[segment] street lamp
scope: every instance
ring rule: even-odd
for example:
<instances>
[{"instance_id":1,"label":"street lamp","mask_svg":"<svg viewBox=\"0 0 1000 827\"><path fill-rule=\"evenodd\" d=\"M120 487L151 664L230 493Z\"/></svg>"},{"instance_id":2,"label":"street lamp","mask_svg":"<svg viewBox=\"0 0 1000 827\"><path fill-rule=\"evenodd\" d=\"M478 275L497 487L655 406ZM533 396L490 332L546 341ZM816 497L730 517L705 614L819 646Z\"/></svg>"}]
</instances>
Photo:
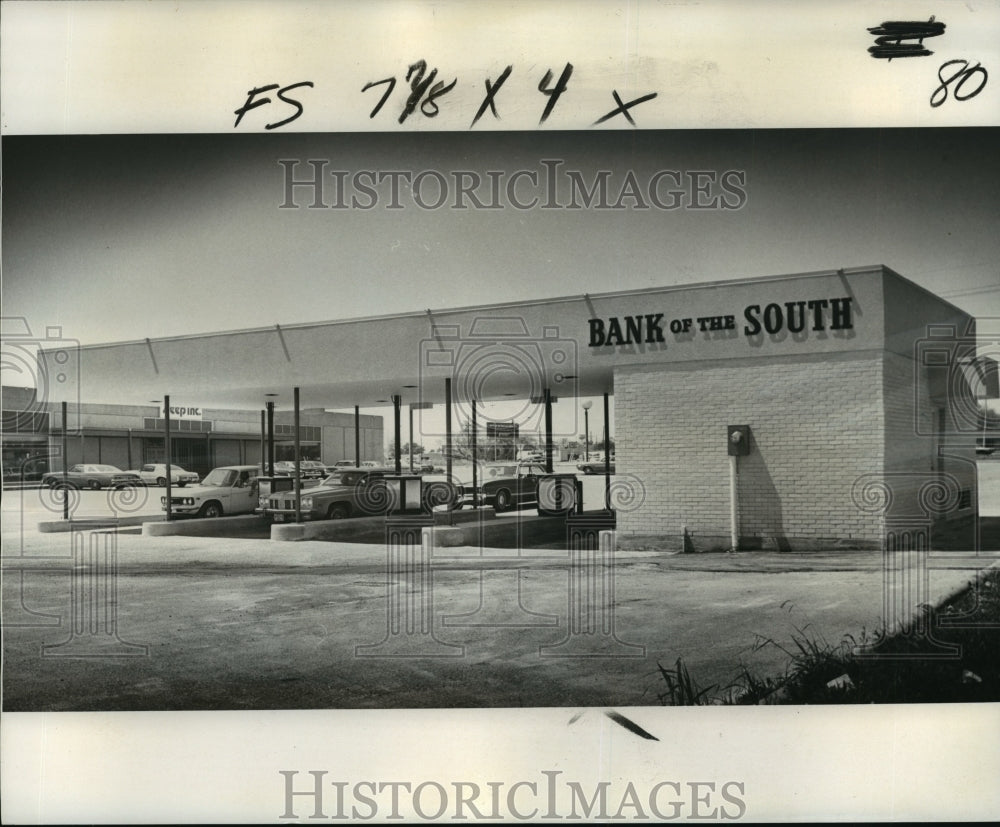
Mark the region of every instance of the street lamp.
<instances>
[{"instance_id":1,"label":"street lamp","mask_svg":"<svg viewBox=\"0 0 1000 827\"><path fill-rule=\"evenodd\" d=\"M582 404L585 416L585 461L589 461L589 410L592 406L593 402L588 400L583 403Z\"/></svg>"}]
</instances>

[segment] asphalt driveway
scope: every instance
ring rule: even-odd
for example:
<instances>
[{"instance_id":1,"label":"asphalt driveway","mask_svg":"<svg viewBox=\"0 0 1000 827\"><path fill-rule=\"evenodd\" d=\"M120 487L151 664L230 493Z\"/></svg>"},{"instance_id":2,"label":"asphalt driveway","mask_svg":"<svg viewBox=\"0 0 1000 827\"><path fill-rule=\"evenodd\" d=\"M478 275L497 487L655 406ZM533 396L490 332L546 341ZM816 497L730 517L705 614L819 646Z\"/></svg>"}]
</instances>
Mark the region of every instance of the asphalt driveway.
<instances>
[{"instance_id":1,"label":"asphalt driveway","mask_svg":"<svg viewBox=\"0 0 1000 827\"><path fill-rule=\"evenodd\" d=\"M572 560L566 551L450 549L436 552L429 565L398 568L382 547L320 542L278 543L267 540L116 535L117 570L102 569L98 580L71 566L70 534L44 536L27 530L14 557L9 534L4 545L4 710L149 710L651 705L664 688L656 667L682 658L701 684L728 684L742 661L763 674L781 672L787 659L776 646L751 651L761 637L787 643L798 628L833 643L880 625L884 577L878 552L671 555L647 552L618 553L613 563ZM930 593L938 596L959 587L991 560L954 557L932 564ZM109 547L108 535L87 536L98 554Z\"/></svg>"}]
</instances>

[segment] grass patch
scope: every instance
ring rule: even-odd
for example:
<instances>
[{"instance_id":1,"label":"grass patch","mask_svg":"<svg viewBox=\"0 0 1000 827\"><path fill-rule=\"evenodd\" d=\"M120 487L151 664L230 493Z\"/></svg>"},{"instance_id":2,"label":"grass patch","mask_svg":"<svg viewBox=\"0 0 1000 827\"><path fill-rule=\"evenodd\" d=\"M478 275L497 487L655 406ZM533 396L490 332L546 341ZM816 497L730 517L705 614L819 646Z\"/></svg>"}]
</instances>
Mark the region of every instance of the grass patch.
<instances>
[{"instance_id":1,"label":"grass patch","mask_svg":"<svg viewBox=\"0 0 1000 827\"><path fill-rule=\"evenodd\" d=\"M666 689L658 694L661 704L679 706L705 705L957 702L1000 702L1000 570L981 572L975 583L938 611L927 606L923 615L908 628L892 635L862 630L858 637L847 635L834 645L808 627L795 627L788 646L769 638L757 637L752 651L775 646L789 657L784 674L777 676L761 676L743 664L730 684L701 687L679 657L671 670L657 664Z\"/></svg>"}]
</instances>

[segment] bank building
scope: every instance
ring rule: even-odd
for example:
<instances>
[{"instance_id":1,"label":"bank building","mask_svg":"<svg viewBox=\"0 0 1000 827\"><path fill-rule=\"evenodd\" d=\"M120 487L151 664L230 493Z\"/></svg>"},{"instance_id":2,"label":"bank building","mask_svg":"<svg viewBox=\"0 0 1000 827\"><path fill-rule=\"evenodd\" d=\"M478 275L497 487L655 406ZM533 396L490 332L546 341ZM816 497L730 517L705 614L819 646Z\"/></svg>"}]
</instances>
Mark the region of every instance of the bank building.
<instances>
[{"instance_id":1,"label":"bank building","mask_svg":"<svg viewBox=\"0 0 1000 827\"><path fill-rule=\"evenodd\" d=\"M614 474L607 477L606 504L614 510L618 547L675 550L787 550L880 548L907 530L932 538L944 526L971 548L977 524L977 448L985 400L997 397L997 362L983 355L974 317L888 268L880 265L458 308L85 346L69 354L46 343L39 355L39 375L47 376L48 434L35 434L58 443L60 405L66 401L71 428L74 405L86 411L103 405L105 437L125 430L115 411L127 407L141 420L162 418L164 398L187 409L242 412L229 417L248 423L242 449L233 436L226 458L255 463L261 456L254 430L269 400L301 400L323 461L354 457L353 434L365 432L365 452L377 453L382 437L379 417L352 424L350 414L321 413L393 403L398 431L400 412L446 407L445 453L482 402L522 400L524 426L545 435L547 470L553 471L553 409L596 398L613 412ZM606 427L599 401L589 415L595 435ZM337 443L324 444L323 426L337 428ZM573 439L583 430L574 417Z\"/></svg>"}]
</instances>

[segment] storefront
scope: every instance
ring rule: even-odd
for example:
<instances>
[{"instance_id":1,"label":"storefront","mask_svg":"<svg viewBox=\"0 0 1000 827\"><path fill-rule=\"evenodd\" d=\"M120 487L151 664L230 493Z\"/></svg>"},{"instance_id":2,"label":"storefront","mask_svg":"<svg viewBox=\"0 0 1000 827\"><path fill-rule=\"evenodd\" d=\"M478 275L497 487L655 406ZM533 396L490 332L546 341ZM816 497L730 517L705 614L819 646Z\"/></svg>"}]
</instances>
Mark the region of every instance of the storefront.
<instances>
[{"instance_id":1,"label":"storefront","mask_svg":"<svg viewBox=\"0 0 1000 827\"><path fill-rule=\"evenodd\" d=\"M204 404L201 423L212 423L208 433L176 432L191 457L257 462L259 413L268 400L302 398L305 404L340 409L392 402L396 408L442 406L449 412L445 446L489 400L523 399L523 412L514 418L522 433L544 432L550 445L583 432L582 416L561 433L553 426L552 407L603 396L614 412L615 476L610 504L617 509L618 544L636 547L800 549L822 547L879 547L897 532L976 514L975 438L982 425L978 401L996 392L995 363L978 356L974 318L885 267L870 267L452 309L81 348L80 373L67 384L87 398L121 398L123 388L140 400L168 397ZM321 455L325 461L353 454L338 447L333 423L323 425ZM155 452L154 430L144 428L134 451ZM606 420L596 404L589 420L596 439ZM208 405L243 413L224 424ZM315 450L317 441L300 434L304 452ZM302 426L315 426L302 411Z\"/></svg>"},{"instance_id":2,"label":"storefront","mask_svg":"<svg viewBox=\"0 0 1000 827\"><path fill-rule=\"evenodd\" d=\"M2 390L3 409L0 430L2 437L2 456L3 478L5 483L31 482L39 479L49 469L48 452L49 415L44 406L39 406L34 388L9 387Z\"/></svg>"},{"instance_id":3,"label":"storefront","mask_svg":"<svg viewBox=\"0 0 1000 827\"><path fill-rule=\"evenodd\" d=\"M68 408L67 466L80 463L101 463L127 470L165 461L165 419L161 405L116 405L86 402ZM261 418L256 412L187 406L173 408L170 444L172 463L204 475L217 466L260 463L262 454ZM37 400L33 389L4 387L3 459L5 480L13 481L24 473L26 482L39 478L44 471L62 469L62 427L60 403ZM322 410L303 411L300 427L301 457L331 464L342 459L354 459L355 416ZM383 429L381 416L359 416L361 460L382 458ZM294 458L294 427L289 410L276 410L274 428L277 460Z\"/></svg>"}]
</instances>

